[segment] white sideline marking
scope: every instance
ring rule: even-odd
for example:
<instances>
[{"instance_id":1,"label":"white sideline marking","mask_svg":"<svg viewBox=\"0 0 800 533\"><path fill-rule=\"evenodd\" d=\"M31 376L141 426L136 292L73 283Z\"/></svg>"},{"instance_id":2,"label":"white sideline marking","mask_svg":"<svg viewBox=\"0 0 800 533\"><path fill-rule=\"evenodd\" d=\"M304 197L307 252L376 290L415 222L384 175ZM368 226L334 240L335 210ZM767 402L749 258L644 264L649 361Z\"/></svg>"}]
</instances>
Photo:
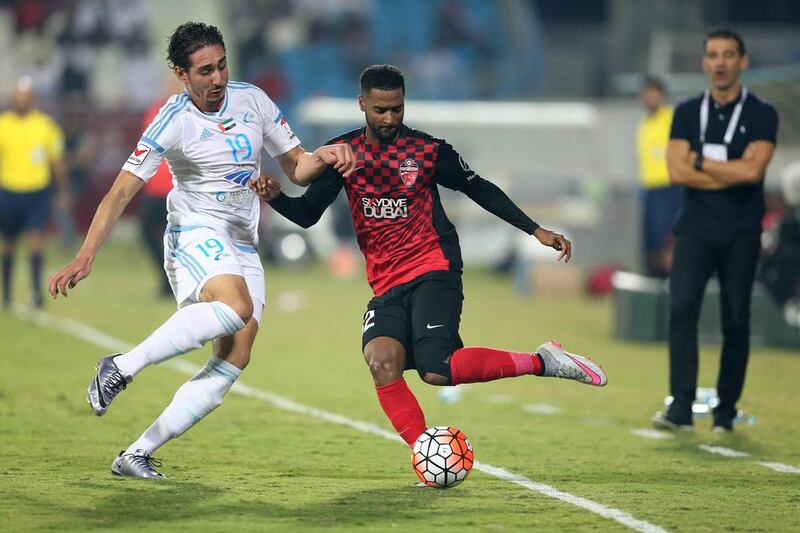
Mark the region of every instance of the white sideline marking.
<instances>
[{"instance_id":1,"label":"white sideline marking","mask_svg":"<svg viewBox=\"0 0 800 533\"><path fill-rule=\"evenodd\" d=\"M785 473L800 474L800 468L780 463L770 462L756 462L758 465L766 467L778 472Z\"/></svg>"},{"instance_id":2,"label":"white sideline marking","mask_svg":"<svg viewBox=\"0 0 800 533\"><path fill-rule=\"evenodd\" d=\"M531 480L525 477L488 464L476 461L473 466L474 469L525 488L585 509L606 518L614 520L627 527L645 533L667 533L667 530L643 520L639 520L628 513L590 500L561 491L551 486ZM237 381L232 388L232 392L261 401L282 409L311 416L391 440L403 442L400 437L373 424L356 420L320 409L303 405L286 398L245 384ZM72 319L53 316L44 312L22 307L13 307L13 313L18 317L41 326L53 328L110 351L129 350L132 345ZM163 364L185 374L193 375L200 371L201 367L184 361L170 360Z\"/></svg>"},{"instance_id":3,"label":"white sideline marking","mask_svg":"<svg viewBox=\"0 0 800 533\"><path fill-rule=\"evenodd\" d=\"M713 446L701 444L697 447L708 452L726 457L733 458L750 457L749 453L743 452L720 446ZM674 434L657 430L632 428L630 432L635 435L646 438L655 439L670 439L674 438ZM782 463L755 461L754 463L781 473L800 474L800 468Z\"/></svg>"},{"instance_id":4,"label":"white sideline marking","mask_svg":"<svg viewBox=\"0 0 800 533\"><path fill-rule=\"evenodd\" d=\"M645 438L656 440L664 440L673 439L674 435L670 433L653 429L637 428L631 428L629 433Z\"/></svg>"},{"instance_id":5,"label":"white sideline marking","mask_svg":"<svg viewBox=\"0 0 800 533\"><path fill-rule=\"evenodd\" d=\"M522 405L522 410L528 413L534 414L555 415L561 412L560 408L548 404L541 403L537 404L526 404Z\"/></svg>"},{"instance_id":6,"label":"white sideline marking","mask_svg":"<svg viewBox=\"0 0 800 533\"><path fill-rule=\"evenodd\" d=\"M743 452L720 446L713 446L702 444L697 447L710 453L720 455L726 457L733 458L748 457L750 454Z\"/></svg>"}]
</instances>

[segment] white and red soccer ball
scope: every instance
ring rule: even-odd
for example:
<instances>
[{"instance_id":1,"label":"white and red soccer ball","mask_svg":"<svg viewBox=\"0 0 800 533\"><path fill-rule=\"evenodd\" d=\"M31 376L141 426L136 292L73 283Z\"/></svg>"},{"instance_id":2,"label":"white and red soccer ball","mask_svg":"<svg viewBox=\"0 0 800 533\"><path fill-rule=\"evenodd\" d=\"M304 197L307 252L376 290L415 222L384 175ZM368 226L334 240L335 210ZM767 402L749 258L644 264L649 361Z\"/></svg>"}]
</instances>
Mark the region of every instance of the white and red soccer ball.
<instances>
[{"instance_id":1,"label":"white and red soccer ball","mask_svg":"<svg viewBox=\"0 0 800 533\"><path fill-rule=\"evenodd\" d=\"M466 479L474 463L474 454L472 446L466 436L455 427L437 426L428 429L418 437L412 448L412 465L416 474L423 483L430 487L439 488L448 488L459 484Z\"/></svg>"}]
</instances>

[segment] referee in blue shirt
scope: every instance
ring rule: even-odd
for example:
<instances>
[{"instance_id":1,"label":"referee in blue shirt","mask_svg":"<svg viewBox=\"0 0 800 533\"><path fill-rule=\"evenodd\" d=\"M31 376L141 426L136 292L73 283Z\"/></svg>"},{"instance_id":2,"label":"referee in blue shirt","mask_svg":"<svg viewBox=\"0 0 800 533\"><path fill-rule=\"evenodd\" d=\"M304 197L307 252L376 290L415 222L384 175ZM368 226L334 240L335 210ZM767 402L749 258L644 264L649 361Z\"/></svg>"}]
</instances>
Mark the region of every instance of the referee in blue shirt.
<instances>
[{"instance_id":1,"label":"referee in blue shirt","mask_svg":"<svg viewBox=\"0 0 800 533\"><path fill-rule=\"evenodd\" d=\"M698 357L698 321L705 288L710 277L716 273L720 285L723 343L717 387L720 402L713 412L713 431L731 431L744 381L749 352L751 294L760 248L761 221L764 213L763 175L775 149L778 115L773 107L750 92L740 81L740 74L749 67L744 42L738 34L729 30L717 30L708 34L704 42L703 69L710 81L710 88L700 95L682 102L675 110L667 152L667 162L672 184L685 186L684 204L674 227L676 238L670 283L670 319L669 324L670 390L674 400L665 414L657 413L652 420L658 429L690 428L697 381Z\"/></svg>"}]
</instances>

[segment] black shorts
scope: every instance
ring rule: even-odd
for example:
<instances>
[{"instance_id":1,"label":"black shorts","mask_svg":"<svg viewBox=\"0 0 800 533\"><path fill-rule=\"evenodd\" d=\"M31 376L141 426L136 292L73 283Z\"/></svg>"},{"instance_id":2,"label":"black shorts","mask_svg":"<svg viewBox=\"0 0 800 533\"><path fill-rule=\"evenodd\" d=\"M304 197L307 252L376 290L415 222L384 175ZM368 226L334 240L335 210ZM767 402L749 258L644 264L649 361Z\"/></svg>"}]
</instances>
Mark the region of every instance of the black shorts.
<instances>
[{"instance_id":1,"label":"black shorts","mask_svg":"<svg viewBox=\"0 0 800 533\"><path fill-rule=\"evenodd\" d=\"M44 230L50 216L50 193L48 188L39 191L23 193L13 192L0 189L0 233L6 239L13 241L21 234L28 230Z\"/></svg>"},{"instance_id":2,"label":"black shorts","mask_svg":"<svg viewBox=\"0 0 800 533\"><path fill-rule=\"evenodd\" d=\"M364 318L362 340L362 350L371 339L384 336L396 339L404 346L406 353L406 369L416 369L422 377L427 371L450 378L449 357L455 350L464 347L458 332L463 301L463 287L460 271L437 271L424 274L412 281L395 287L369 302Z\"/></svg>"}]
</instances>

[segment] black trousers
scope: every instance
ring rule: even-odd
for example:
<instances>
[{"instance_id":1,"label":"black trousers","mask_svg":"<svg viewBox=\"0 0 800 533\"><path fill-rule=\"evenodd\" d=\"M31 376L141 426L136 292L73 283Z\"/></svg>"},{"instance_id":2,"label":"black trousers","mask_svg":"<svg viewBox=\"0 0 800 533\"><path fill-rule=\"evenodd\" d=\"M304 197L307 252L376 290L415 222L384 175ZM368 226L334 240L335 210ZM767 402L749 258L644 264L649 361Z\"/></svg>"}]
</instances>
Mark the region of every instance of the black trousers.
<instances>
[{"instance_id":1,"label":"black trousers","mask_svg":"<svg viewBox=\"0 0 800 533\"><path fill-rule=\"evenodd\" d=\"M157 270L160 284L160 290L163 295L173 294L168 279L162 268L164 258L163 245L164 234L167 223L167 215L166 198L152 196L143 193L140 204L140 229L142 238Z\"/></svg>"},{"instance_id":2,"label":"black trousers","mask_svg":"<svg viewBox=\"0 0 800 533\"><path fill-rule=\"evenodd\" d=\"M717 388L720 401L719 410L732 412L741 395L749 355L751 294L760 250L760 232L742 232L725 236L708 236L682 234L676 238L670 282L670 317L669 328L670 388L677 409L688 410L695 398L698 366L698 322L706 284L715 272L719 278L723 342Z\"/></svg>"}]
</instances>

